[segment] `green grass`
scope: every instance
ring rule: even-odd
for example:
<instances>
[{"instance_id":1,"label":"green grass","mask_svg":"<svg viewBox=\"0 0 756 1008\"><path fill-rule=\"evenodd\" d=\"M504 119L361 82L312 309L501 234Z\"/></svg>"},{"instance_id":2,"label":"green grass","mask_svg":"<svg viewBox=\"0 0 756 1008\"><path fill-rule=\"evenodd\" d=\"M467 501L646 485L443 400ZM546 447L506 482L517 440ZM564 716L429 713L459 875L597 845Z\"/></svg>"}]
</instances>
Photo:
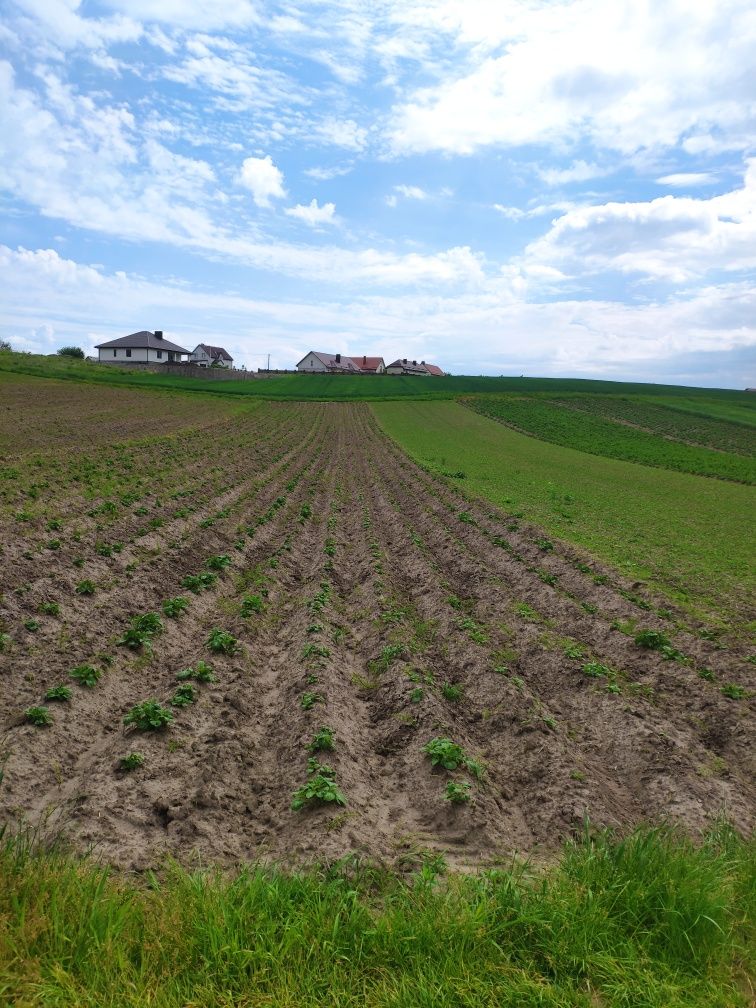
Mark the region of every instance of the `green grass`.
<instances>
[{"instance_id":1,"label":"green grass","mask_svg":"<svg viewBox=\"0 0 756 1008\"><path fill-rule=\"evenodd\" d=\"M415 459L436 472L465 471L466 479L454 483L466 491L491 501L507 512L523 512L525 519L542 526L555 535L578 544L635 578L647 580L656 588L703 618L737 626L752 617L754 582L751 557L754 490L749 487L602 457L551 444L522 434L454 403L385 403L372 405L382 427Z\"/></svg>"},{"instance_id":2,"label":"green grass","mask_svg":"<svg viewBox=\"0 0 756 1008\"><path fill-rule=\"evenodd\" d=\"M101 365L57 357L37 356L19 353L0 353L0 372L11 372L124 387L194 392L208 392L223 396L244 396L278 400L350 401L355 400L451 399L463 394L519 392L634 394L687 398L701 396L730 408L750 409L756 398L745 393L731 390L699 390L683 387L577 379L465 376L434 377L321 375L284 375L257 380L220 380L187 378L148 372L133 371L112 365Z\"/></svg>"},{"instance_id":3,"label":"green grass","mask_svg":"<svg viewBox=\"0 0 756 1008\"><path fill-rule=\"evenodd\" d=\"M569 401L569 406L550 399L518 396L494 397L466 398L465 404L478 412L546 441L598 455L674 470L752 484L756 483L756 461L737 454L684 443L614 421L614 415L630 414L637 422L642 419L651 424L658 416L642 407L628 408L628 400L617 397L584 397ZM675 430L682 432L695 427L695 417L677 411L671 415L679 420ZM750 446L754 445L754 434L746 428L734 428ZM672 425L665 415L666 424L660 434L668 433Z\"/></svg>"},{"instance_id":4,"label":"green grass","mask_svg":"<svg viewBox=\"0 0 756 1008\"><path fill-rule=\"evenodd\" d=\"M347 1008L460 1008L746 1008L753 960L754 847L720 826L699 847L667 830L640 830L622 841L603 833L566 846L556 863L540 871L527 865L469 875L437 876L433 860L407 880L352 860L333 867L294 873L252 866L230 876L215 872L187 872L175 865L142 881L117 877L90 860L79 861L61 851L34 852L27 842L6 840L0 852L0 999L5 1004L67 1008L201 1008Z\"/></svg>"}]
</instances>

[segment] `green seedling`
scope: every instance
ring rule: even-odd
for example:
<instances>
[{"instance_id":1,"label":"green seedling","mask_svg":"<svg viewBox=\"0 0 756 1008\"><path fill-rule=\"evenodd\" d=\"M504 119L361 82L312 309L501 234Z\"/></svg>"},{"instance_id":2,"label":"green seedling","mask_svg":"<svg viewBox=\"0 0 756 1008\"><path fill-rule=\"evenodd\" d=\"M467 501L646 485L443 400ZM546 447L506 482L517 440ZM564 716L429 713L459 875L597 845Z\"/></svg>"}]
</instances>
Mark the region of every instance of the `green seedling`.
<instances>
[{"instance_id":1,"label":"green seedling","mask_svg":"<svg viewBox=\"0 0 756 1008\"><path fill-rule=\"evenodd\" d=\"M264 600L261 595L255 594L242 597L241 612L242 617L247 617L262 612L264 605Z\"/></svg>"},{"instance_id":2,"label":"green seedling","mask_svg":"<svg viewBox=\"0 0 756 1008\"><path fill-rule=\"evenodd\" d=\"M463 688L458 685L446 683L441 686L441 693L446 700L452 702L457 702L461 697Z\"/></svg>"},{"instance_id":3,"label":"green seedling","mask_svg":"<svg viewBox=\"0 0 756 1008\"><path fill-rule=\"evenodd\" d=\"M582 659L585 655L585 651L583 647L577 644L570 644L564 647L564 656L570 659Z\"/></svg>"},{"instance_id":4,"label":"green seedling","mask_svg":"<svg viewBox=\"0 0 756 1008\"><path fill-rule=\"evenodd\" d=\"M319 633L323 632L324 628L323 624L317 623L313 623L308 626L306 631L308 634L312 634Z\"/></svg>"},{"instance_id":5,"label":"green seedling","mask_svg":"<svg viewBox=\"0 0 756 1008\"><path fill-rule=\"evenodd\" d=\"M11 641L10 635L4 632L0 633L0 652L3 652L7 648Z\"/></svg>"},{"instance_id":6,"label":"green seedling","mask_svg":"<svg viewBox=\"0 0 756 1008\"><path fill-rule=\"evenodd\" d=\"M183 596L176 596L178 597L168 598L162 602L161 608L164 615L171 618L177 618L189 607L189 600Z\"/></svg>"},{"instance_id":7,"label":"green seedling","mask_svg":"<svg viewBox=\"0 0 756 1008\"><path fill-rule=\"evenodd\" d=\"M50 688L45 692L44 699L47 701L68 701L71 699L72 693L71 689L63 684L59 686Z\"/></svg>"},{"instance_id":8,"label":"green seedling","mask_svg":"<svg viewBox=\"0 0 756 1008\"><path fill-rule=\"evenodd\" d=\"M228 555L223 554L210 557L205 561L205 566L208 570L221 572L225 571L227 567L231 565L232 561Z\"/></svg>"},{"instance_id":9,"label":"green seedling","mask_svg":"<svg viewBox=\"0 0 756 1008\"><path fill-rule=\"evenodd\" d=\"M306 784L299 788L292 797L292 809L298 811L312 802L330 803L340 805L346 805L346 799L338 787L335 780L335 770L328 766L320 764L317 760L311 758L308 762L308 773L310 777Z\"/></svg>"},{"instance_id":10,"label":"green seedling","mask_svg":"<svg viewBox=\"0 0 756 1008\"><path fill-rule=\"evenodd\" d=\"M662 656L665 660L675 660L684 657L674 646L668 637L663 632L651 630L642 630L636 634L634 639L636 644L645 648L659 651Z\"/></svg>"},{"instance_id":11,"label":"green seedling","mask_svg":"<svg viewBox=\"0 0 756 1008\"><path fill-rule=\"evenodd\" d=\"M230 633L214 627L209 634L205 642L207 647L214 653L219 653L227 655L233 655L238 651L239 647L237 639Z\"/></svg>"},{"instance_id":12,"label":"green seedling","mask_svg":"<svg viewBox=\"0 0 756 1008\"><path fill-rule=\"evenodd\" d=\"M37 620L31 619L26 619L23 624L27 631L36 632L40 628L41 624Z\"/></svg>"},{"instance_id":13,"label":"green seedling","mask_svg":"<svg viewBox=\"0 0 756 1008\"><path fill-rule=\"evenodd\" d=\"M468 782L460 782L448 781L444 794L444 798L448 801L454 804L463 804L469 802L471 786Z\"/></svg>"},{"instance_id":14,"label":"green seedling","mask_svg":"<svg viewBox=\"0 0 756 1008\"><path fill-rule=\"evenodd\" d=\"M74 668L69 674L71 678L74 678L81 686L90 688L95 686L101 677L101 671L90 665L84 664Z\"/></svg>"},{"instance_id":15,"label":"green seedling","mask_svg":"<svg viewBox=\"0 0 756 1008\"><path fill-rule=\"evenodd\" d=\"M197 696L194 686L190 682L186 682L178 686L171 701L172 706L180 707L184 707L196 702Z\"/></svg>"},{"instance_id":16,"label":"green seedling","mask_svg":"<svg viewBox=\"0 0 756 1008\"><path fill-rule=\"evenodd\" d=\"M197 594L210 589L217 583L217 575L209 571L203 572L197 575L187 575L181 582L182 586Z\"/></svg>"},{"instance_id":17,"label":"green seedling","mask_svg":"<svg viewBox=\"0 0 756 1008\"><path fill-rule=\"evenodd\" d=\"M708 668L702 668L698 670L698 676L703 679L709 681L715 681L716 677L714 671Z\"/></svg>"},{"instance_id":18,"label":"green seedling","mask_svg":"<svg viewBox=\"0 0 756 1008\"><path fill-rule=\"evenodd\" d=\"M411 690L410 695L410 701L413 703L418 703L422 700L424 695L424 691L422 687L416 687Z\"/></svg>"},{"instance_id":19,"label":"green seedling","mask_svg":"<svg viewBox=\"0 0 756 1008\"><path fill-rule=\"evenodd\" d=\"M133 752L121 759L119 765L122 770L129 772L137 769L145 764L145 756L138 752Z\"/></svg>"},{"instance_id":20,"label":"green seedling","mask_svg":"<svg viewBox=\"0 0 756 1008\"><path fill-rule=\"evenodd\" d=\"M42 602L39 607L39 611L47 615L56 616L60 615L60 605L54 602Z\"/></svg>"},{"instance_id":21,"label":"green seedling","mask_svg":"<svg viewBox=\"0 0 756 1008\"><path fill-rule=\"evenodd\" d=\"M308 502L302 505L300 512L300 521L303 521L308 518L312 516L312 507Z\"/></svg>"},{"instance_id":22,"label":"green seedling","mask_svg":"<svg viewBox=\"0 0 756 1008\"><path fill-rule=\"evenodd\" d=\"M335 556L336 552L336 548L335 544L333 540L329 538L326 541L323 552L330 557Z\"/></svg>"},{"instance_id":23,"label":"green seedling","mask_svg":"<svg viewBox=\"0 0 756 1008\"><path fill-rule=\"evenodd\" d=\"M47 708L43 706L33 706L26 709L25 713L25 717L27 721L35 726L40 727L49 726L53 721L53 717Z\"/></svg>"},{"instance_id":24,"label":"green seedling","mask_svg":"<svg viewBox=\"0 0 756 1008\"><path fill-rule=\"evenodd\" d=\"M330 751L335 748L334 737L334 730L326 726L322 726L319 730L313 737L307 748L310 753L321 751Z\"/></svg>"},{"instance_id":25,"label":"green seedling","mask_svg":"<svg viewBox=\"0 0 756 1008\"><path fill-rule=\"evenodd\" d=\"M307 643L302 650L302 657L305 659L312 657L329 657L331 653L329 648L326 646L313 643Z\"/></svg>"},{"instance_id":26,"label":"green seedling","mask_svg":"<svg viewBox=\"0 0 756 1008\"><path fill-rule=\"evenodd\" d=\"M746 691L744 687L733 683L725 684L721 689L721 693L728 698L736 700L744 699L746 696Z\"/></svg>"},{"instance_id":27,"label":"green seedling","mask_svg":"<svg viewBox=\"0 0 756 1008\"><path fill-rule=\"evenodd\" d=\"M128 726L132 725L141 731L155 731L160 730L171 724L174 720L172 712L155 700L148 700L134 706L124 718L123 723Z\"/></svg>"},{"instance_id":28,"label":"green seedling","mask_svg":"<svg viewBox=\"0 0 756 1008\"><path fill-rule=\"evenodd\" d=\"M135 650L145 647L150 650L153 636L163 633L165 626L158 613L151 612L132 618L130 626L117 643Z\"/></svg>"},{"instance_id":29,"label":"green seedling","mask_svg":"<svg viewBox=\"0 0 756 1008\"><path fill-rule=\"evenodd\" d=\"M79 582L75 587L76 594L84 596L90 596L94 594L96 590L96 585L91 580L85 579Z\"/></svg>"},{"instance_id":30,"label":"green seedling","mask_svg":"<svg viewBox=\"0 0 756 1008\"><path fill-rule=\"evenodd\" d=\"M301 708L306 711L310 710L317 703L323 703L323 698L321 694L310 692L306 692L301 695L300 704Z\"/></svg>"},{"instance_id":31,"label":"green seedling","mask_svg":"<svg viewBox=\"0 0 756 1008\"><path fill-rule=\"evenodd\" d=\"M193 679L199 682L209 683L216 682L217 678L214 674L211 666L200 660L194 667L183 670L176 674L176 679L184 681Z\"/></svg>"},{"instance_id":32,"label":"green seedling","mask_svg":"<svg viewBox=\"0 0 756 1008\"><path fill-rule=\"evenodd\" d=\"M597 662L590 662L583 665L582 670L585 675L589 677L596 678L604 676L608 677L612 675L612 670L604 664Z\"/></svg>"},{"instance_id":33,"label":"green seedling","mask_svg":"<svg viewBox=\"0 0 756 1008\"><path fill-rule=\"evenodd\" d=\"M47 549L54 550L59 550L61 546L60 540L56 539L50 539L45 545Z\"/></svg>"},{"instance_id":34,"label":"green seedling","mask_svg":"<svg viewBox=\"0 0 756 1008\"><path fill-rule=\"evenodd\" d=\"M432 766L440 766L448 770L454 770L464 763L465 755L461 746L446 738L435 738L428 742L422 751L430 757Z\"/></svg>"}]
</instances>

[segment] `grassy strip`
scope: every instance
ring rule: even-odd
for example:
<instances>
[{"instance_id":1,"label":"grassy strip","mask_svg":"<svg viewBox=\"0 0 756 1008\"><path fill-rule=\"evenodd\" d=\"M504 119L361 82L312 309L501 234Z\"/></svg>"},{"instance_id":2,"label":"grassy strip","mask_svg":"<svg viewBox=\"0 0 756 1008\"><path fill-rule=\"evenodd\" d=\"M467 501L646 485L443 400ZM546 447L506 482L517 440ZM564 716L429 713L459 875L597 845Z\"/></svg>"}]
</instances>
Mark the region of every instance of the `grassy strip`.
<instances>
[{"instance_id":1,"label":"grassy strip","mask_svg":"<svg viewBox=\"0 0 756 1008\"><path fill-rule=\"evenodd\" d=\"M558 863L539 873L524 867L443 879L426 867L408 881L352 862L297 874L251 866L230 879L217 872L188 873L175 865L145 888L60 852L35 853L24 841L6 841L0 853L0 996L6 1004L85 1008L153 1006L160 1008L355 1006L406 1008L457 1008L461 1006L564 1008L734 1008L749 1005L748 968L752 968L755 848L721 825L699 847L666 829L640 830L621 842L605 832L566 846Z\"/></svg>"},{"instance_id":2,"label":"grassy strip","mask_svg":"<svg viewBox=\"0 0 756 1008\"><path fill-rule=\"evenodd\" d=\"M101 365L64 358L0 352L0 370L46 377L98 383L123 387L135 387L177 391L201 391L224 395L254 396L278 400L346 401L359 400L451 399L462 394L520 392L635 394L694 397L701 396L732 406L750 407L754 400L747 393L730 390L699 390L683 387L577 379L458 376L442 377L315 375L291 374L257 380L220 380L180 377L150 372L135 371L113 365Z\"/></svg>"},{"instance_id":3,"label":"grassy strip","mask_svg":"<svg viewBox=\"0 0 756 1008\"><path fill-rule=\"evenodd\" d=\"M570 409L552 400L517 396L496 397L465 398L465 404L478 412L543 440L593 454L647 465L750 484L756 483L756 462L738 455L668 440L655 434L618 423L608 417L595 415L584 410Z\"/></svg>"},{"instance_id":4,"label":"grassy strip","mask_svg":"<svg viewBox=\"0 0 756 1008\"><path fill-rule=\"evenodd\" d=\"M752 618L754 580L751 559L751 520L754 504L753 488L591 455L523 435L455 403L386 403L371 406L384 429L417 461L438 472L464 472L466 477L459 485L472 494L488 499L508 513L517 512L561 538L581 545L633 577L645 580L702 618L736 625Z\"/></svg>"}]
</instances>

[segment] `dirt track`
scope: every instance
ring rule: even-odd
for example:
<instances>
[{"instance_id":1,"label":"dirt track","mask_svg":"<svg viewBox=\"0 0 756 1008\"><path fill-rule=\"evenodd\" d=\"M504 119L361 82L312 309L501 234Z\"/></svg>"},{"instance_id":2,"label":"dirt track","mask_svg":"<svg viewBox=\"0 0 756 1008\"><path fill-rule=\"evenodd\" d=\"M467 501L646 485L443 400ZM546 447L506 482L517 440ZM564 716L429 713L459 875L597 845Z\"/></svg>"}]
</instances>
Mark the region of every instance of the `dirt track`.
<instances>
[{"instance_id":1,"label":"dirt track","mask_svg":"<svg viewBox=\"0 0 756 1008\"><path fill-rule=\"evenodd\" d=\"M93 501L75 493L59 456L44 457L36 469L50 478L22 524L11 517L23 503L21 489L7 494L2 533L5 579L2 628L10 639L0 658L0 747L8 754L0 794L0 822L47 820L116 864L145 869L168 851L184 860L323 859L358 851L411 864L429 849L460 865L505 858L514 850L550 849L589 817L596 824L620 825L670 818L696 830L724 811L741 829L751 829L755 805L749 701L728 699L720 688L731 681L753 689L753 665L661 617L618 576L484 504L470 502L414 465L382 435L366 405L276 404L178 436L176 459L165 459L166 485L149 498L150 514L163 516L148 529L120 504L112 519L91 515ZM151 697L167 705L176 686L176 673L202 659L211 663L219 681L198 687L199 701L175 712L175 724L165 733L133 733L121 723L131 705ZM348 805L291 811L292 792L307 780L307 745L321 724L335 729L336 749L318 756L333 767ZM133 615L159 610L162 599L178 595L189 598L189 609L154 640L153 651L133 652L116 643ZM450 737L486 769L481 782L467 771L433 771L422 747L434 737ZM70 681L72 702L48 704L55 723L41 729L23 722L23 709L40 702L46 688ZM688 661L666 660L611 624L663 630ZM180 582L219 553L233 560L211 589L194 596ZM242 649L234 656L211 655L204 642L214 626L232 632ZM70 669L84 661L105 669L98 686L85 690L67 679ZM454 806L442 797L448 779L470 784L472 801ZM59 549L45 548L53 506L65 514ZM145 765L129 774L117 770L118 760L133 749L145 754ZM165 500L180 485L190 513L176 518ZM251 592L263 598L263 611L242 618L240 600ZM119 540L121 551L105 557L93 548L104 536ZM612 667L614 675L590 678L582 670L590 660ZM162 447L143 454L143 471L160 471ZM95 596L79 597L73 588L84 577L99 584ZM40 602L59 601L60 616L39 616ZM321 696L309 711L300 704L307 691ZM443 696L444 684L461 688L458 700ZM31 633L22 626L30 618L42 624Z\"/></svg>"}]
</instances>

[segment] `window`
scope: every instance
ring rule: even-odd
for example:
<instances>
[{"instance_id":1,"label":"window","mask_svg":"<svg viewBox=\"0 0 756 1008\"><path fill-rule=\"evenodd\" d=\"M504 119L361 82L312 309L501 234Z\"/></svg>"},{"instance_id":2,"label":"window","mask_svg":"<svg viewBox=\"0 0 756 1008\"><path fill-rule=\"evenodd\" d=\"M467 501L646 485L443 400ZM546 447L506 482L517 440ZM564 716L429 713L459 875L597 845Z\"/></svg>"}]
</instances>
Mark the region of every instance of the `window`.
<instances>
[{"instance_id":1,"label":"window","mask_svg":"<svg viewBox=\"0 0 756 1008\"><path fill-rule=\"evenodd\" d=\"M156 352L158 360L159 359L161 359L163 355L163 351L161 350L157 350Z\"/></svg>"},{"instance_id":2,"label":"window","mask_svg":"<svg viewBox=\"0 0 756 1008\"><path fill-rule=\"evenodd\" d=\"M126 349L126 357L129 358L132 356L131 349Z\"/></svg>"},{"instance_id":3,"label":"window","mask_svg":"<svg viewBox=\"0 0 756 1008\"><path fill-rule=\"evenodd\" d=\"M117 349L114 349L113 352L113 356L116 357L117 357Z\"/></svg>"}]
</instances>

